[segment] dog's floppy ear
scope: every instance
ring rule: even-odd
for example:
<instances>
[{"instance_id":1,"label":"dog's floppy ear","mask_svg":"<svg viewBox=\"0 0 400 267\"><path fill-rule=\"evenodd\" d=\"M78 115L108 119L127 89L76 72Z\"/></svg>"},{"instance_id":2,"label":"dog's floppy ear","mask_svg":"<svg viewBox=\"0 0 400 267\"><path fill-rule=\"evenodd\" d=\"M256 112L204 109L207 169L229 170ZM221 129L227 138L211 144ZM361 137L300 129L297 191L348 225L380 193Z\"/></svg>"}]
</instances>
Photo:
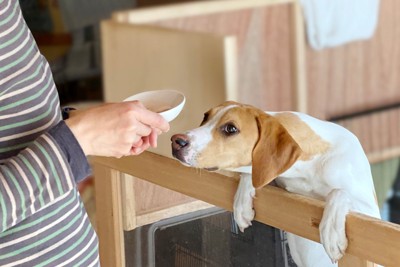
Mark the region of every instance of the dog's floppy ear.
<instances>
[{"instance_id":1,"label":"dog's floppy ear","mask_svg":"<svg viewBox=\"0 0 400 267\"><path fill-rule=\"evenodd\" d=\"M252 180L254 188L259 188L267 184L279 175L291 167L300 156L302 151L298 144L296 142L283 126L274 118L266 114L257 115L256 117L259 133L259 138L253 150L252 157Z\"/></svg>"}]
</instances>

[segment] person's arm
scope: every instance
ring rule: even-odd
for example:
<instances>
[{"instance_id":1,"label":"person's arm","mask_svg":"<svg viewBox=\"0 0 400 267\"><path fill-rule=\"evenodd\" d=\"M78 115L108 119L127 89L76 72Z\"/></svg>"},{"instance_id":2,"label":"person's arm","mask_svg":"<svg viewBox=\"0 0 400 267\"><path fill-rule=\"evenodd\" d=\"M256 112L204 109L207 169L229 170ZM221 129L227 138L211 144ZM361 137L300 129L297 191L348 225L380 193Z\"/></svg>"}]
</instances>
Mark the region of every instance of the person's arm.
<instances>
[{"instance_id":1,"label":"person's arm","mask_svg":"<svg viewBox=\"0 0 400 267\"><path fill-rule=\"evenodd\" d=\"M0 164L0 233L14 226L39 210L50 204L55 200L64 196L66 192L72 190L75 186L74 176L62 149L49 132L42 135L17 155L7 159Z\"/></svg>"},{"instance_id":2,"label":"person's arm","mask_svg":"<svg viewBox=\"0 0 400 267\"><path fill-rule=\"evenodd\" d=\"M58 124L33 142L30 146L23 150L16 156L3 161L0 165L0 232L7 230L35 212L50 204L56 199L62 197L75 187L75 181L86 177L89 169L85 155L96 155L120 157L126 155L134 155L140 153L151 145L155 147L157 134L169 130L169 125L161 116L146 109L138 102L125 102L124 103L108 104L78 112L67 120Z\"/></svg>"}]
</instances>

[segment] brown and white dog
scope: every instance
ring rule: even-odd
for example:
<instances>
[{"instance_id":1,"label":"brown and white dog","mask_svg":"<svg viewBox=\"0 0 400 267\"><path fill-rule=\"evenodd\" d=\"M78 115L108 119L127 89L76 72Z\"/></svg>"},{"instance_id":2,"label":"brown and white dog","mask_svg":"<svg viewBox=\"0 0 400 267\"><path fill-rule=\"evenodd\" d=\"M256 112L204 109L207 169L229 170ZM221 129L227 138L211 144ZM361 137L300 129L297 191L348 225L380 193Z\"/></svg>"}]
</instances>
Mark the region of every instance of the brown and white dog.
<instances>
[{"instance_id":1,"label":"brown and white dog","mask_svg":"<svg viewBox=\"0 0 400 267\"><path fill-rule=\"evenodd\" d=\"M206 112L200 127L171 137L173 156L188 166L210 170L234 170L242 173L234 201L234 218L242 231L250 225L254 217L253 202L256 188L262 187L275 179L277 184L288 191L327 201L320 226L320 237L322 245L295 235L288 233L288 242L292 256L298 266L324 266L337 266L337 261L343 256L347 246L347 239L345 233L345 218L350 210L360 212L380 219L369 162L357 138L350 132L341 126L314 118L305 114L294 112L265 112L251 106L233 102L226 102Z\"/></svg>"}]
</instances>

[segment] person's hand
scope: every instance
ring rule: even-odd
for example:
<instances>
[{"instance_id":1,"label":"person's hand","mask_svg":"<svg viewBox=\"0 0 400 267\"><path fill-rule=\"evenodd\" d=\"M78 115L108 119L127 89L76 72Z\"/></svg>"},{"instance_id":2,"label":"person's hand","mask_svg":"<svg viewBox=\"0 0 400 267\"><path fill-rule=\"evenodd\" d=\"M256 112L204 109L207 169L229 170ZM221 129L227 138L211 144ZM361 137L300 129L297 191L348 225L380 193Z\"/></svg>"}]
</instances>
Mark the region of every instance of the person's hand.
<instances>
[{"instance_id":1,"label":"person's hand","mask_svg":"<svg viewBox=\"0 0 400 267\"><path fill-rule=\"evenodd\" d=\"M169 124L158 114L148 110L137 100L128 102L105 104L93 108L71 112L70 118L65 121L67 125L71 130L80 144L83 150L86 155L110 156L117 157L139 154L151 146L156 148L158 135L169 130Z\"/></svg>"},{"instance_id":2,"label":"person's hand","mask_svg":"<svg viewBox=\"0 0 400 267\"><path fill-rule=\"evenodd\" d=\"M153 147L157 147L157 138L159 134L161 134L162 133L158 130L155 130L153 129L149 136L145 136L140 139L135 143L133 145L132 144L131 155L137 155L148 149L150 146Z\"/></svg>"}]
</instances>

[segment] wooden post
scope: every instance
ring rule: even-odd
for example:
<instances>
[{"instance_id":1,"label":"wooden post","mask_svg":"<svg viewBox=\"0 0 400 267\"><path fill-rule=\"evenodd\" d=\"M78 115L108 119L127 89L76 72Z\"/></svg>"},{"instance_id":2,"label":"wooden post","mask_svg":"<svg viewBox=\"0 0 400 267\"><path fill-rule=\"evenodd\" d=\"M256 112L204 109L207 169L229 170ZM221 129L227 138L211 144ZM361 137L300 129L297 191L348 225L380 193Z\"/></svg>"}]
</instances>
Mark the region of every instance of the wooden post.
<instances>
[{"instance_id":1,"label":"wooden post","mask_svg":"<svg viewBox=\"0 0 400 267\"><path fill-rule=\"evenodd\" d=\"M121 174L121 200L122 212L123 230L128 231L135 229L137 227L136 206L136 199L134 187L134 180L135 178L131 176L126 174Z\"/></svg>"},{"instance_id":2,"label":"wooden post","mask_svg":"<svg viewBox=\"0 0 400 267\"><path fill-rule=\"evenodd\" d=\"M123 236L122 210L121 205L121 184L120 186L121 177L120 172L95 163L93 166L95 180L96 200L97 232L99 239L99 249L101 265L105 267L125 267L124 237Z\"/></svg>"},{"instance_id":3,"label":"wooden post","mask_svg":"<svg viewBox=\"0 0 400 267\"><path fill-rule=\"evenodd\" d=\"M245 9L249 9L261 7L272 6L297 2L297 0L219 0L215 0L213 1L196 1L185 3L174 4L162 6L150 7L118 12L114 13L112 18L116 21L120 22L136 24L143 24L172 19L203 15L214 14L220 12L227 12Z\"/></svg>"},{"instance_id":4,"label":"wooden post","mask_svg":"<svg viewBox=\"0 0 400 267\"><path fill-rule=\"evenodd\" d=\"M307 77L306 68L305 37L304 24L301 7L299 1L294 1L291 5L292 31L291 35L292 59L292 82L293 92L295 96L295 109L300 112L307 113Z\"/></svg>"}]
</instances>

